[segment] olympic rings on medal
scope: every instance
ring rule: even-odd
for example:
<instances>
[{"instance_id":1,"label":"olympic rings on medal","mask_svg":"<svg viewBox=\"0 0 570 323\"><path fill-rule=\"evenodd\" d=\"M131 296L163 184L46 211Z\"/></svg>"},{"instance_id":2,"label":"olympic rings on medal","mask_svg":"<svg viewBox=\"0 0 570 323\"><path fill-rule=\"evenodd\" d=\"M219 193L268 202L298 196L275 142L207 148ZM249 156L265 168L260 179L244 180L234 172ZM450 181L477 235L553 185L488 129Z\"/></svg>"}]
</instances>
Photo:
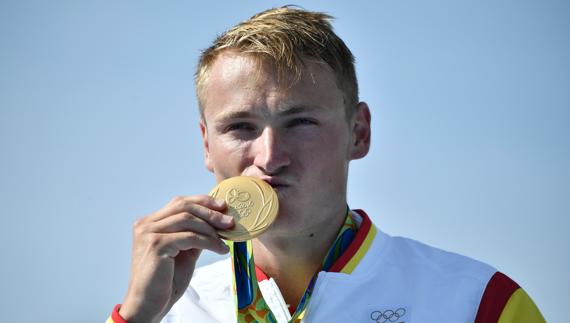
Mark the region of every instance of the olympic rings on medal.
<instances>
[{"instance_id":1,"label":"olympic rings on medal","mask_svg":"<svg viewBox=\"0 0 570 323\"><path fill-rule=\"evenodd\" d=\"M230 204L232 204L239 201L240 202L244 202L249 200L251 195L247 192L241 192L238 190L234 188L229 191L227 195L227 199Z\"/></svg>"}]
</instances>

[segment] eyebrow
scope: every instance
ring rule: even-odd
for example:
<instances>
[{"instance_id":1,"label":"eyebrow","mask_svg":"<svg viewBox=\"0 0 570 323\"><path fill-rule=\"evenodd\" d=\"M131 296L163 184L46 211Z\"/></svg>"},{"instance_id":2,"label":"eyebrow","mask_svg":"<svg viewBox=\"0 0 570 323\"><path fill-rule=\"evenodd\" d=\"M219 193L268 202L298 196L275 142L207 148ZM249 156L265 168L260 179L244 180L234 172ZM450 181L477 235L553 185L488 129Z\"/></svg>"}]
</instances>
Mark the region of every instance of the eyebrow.
<instances>
[{"instance_id":1,"label":"eyebrow","mask_svg":"<svg viewBox=\"0 0 570 323\"><path fill-rule=\"evenodd\" d=\"M323 107L315 105L309 105L311 106L303 105L298 105L296 106L288 107L279 111L278 114L280 116L285 116L297 114L307 112L314 111L323 110Z\"/></svg>"},{"instance_id":2,"label":"eyebrow","mask_svg":"<svg viewBox=\"0 0 570 323\"><path fill-rule=\"evenodd\" d=\"M307 112L320 110L324 109L323 107L314 105L294 105L296 106L287 107L282 109L278 109L277 116L288 116L302 113ZM250 110L239 110L235 109L237 110L226 112L222 112L217 119L220 120L242 119L254 117L256 115Z\"/></svg>"}]
</instances>

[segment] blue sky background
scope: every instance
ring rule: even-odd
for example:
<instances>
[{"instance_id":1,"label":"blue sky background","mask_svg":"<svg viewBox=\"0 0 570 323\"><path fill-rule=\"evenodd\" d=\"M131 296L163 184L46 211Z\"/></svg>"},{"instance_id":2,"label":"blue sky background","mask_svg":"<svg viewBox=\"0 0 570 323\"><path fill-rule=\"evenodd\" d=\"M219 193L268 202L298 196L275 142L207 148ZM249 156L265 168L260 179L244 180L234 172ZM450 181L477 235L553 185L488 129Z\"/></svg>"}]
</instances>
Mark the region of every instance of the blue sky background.
<instances>
[{"instance_id":1,"label":"blue sky background","mask_svg":"<svg viewBox=\"0 0 570 323\"><path fill-rule=\"evenodd\" d=\"M115 303L121 302L128 283L132 221L162 207L173 195L207 193L215 182L204 167L192 77L199 52L227 28L261 10L289 3L277 1L0 1L0 212L2 227L0 238L0 311L5 322L103 322ZM492 264L519 282L537 302L549 322L566 322L565 310L570 302L569 254L570 200L570 1L352 1L296 1L307 9L325 11L337 17L335 29L356 55L362 100L369 102L373 116L373 144L369 156L352 164L349 186L350 207L366 209L381 229L393 235L406 236ZM204 254L201 264L217 259L211 254Z\"/></svg>"}]
</instances>

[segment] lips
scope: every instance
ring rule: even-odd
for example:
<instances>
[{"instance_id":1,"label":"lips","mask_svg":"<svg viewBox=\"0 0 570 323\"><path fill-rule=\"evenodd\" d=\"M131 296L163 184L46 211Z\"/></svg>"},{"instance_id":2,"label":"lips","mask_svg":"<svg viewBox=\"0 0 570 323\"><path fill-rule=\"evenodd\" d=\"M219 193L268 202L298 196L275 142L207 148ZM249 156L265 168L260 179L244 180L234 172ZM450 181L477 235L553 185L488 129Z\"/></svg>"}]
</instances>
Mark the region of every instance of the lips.
<instances>
[{"instance_id":1,"label":"lips","mask_svg":"<svg viewBox=\"0 0 570 323\"><path fill-rule=\"evenodd\" d=\"M288 182L280 178L276 177L261 177L260 179L264 181L274 188L283 188L289 186Z\"/></svg>"}]
</instances>

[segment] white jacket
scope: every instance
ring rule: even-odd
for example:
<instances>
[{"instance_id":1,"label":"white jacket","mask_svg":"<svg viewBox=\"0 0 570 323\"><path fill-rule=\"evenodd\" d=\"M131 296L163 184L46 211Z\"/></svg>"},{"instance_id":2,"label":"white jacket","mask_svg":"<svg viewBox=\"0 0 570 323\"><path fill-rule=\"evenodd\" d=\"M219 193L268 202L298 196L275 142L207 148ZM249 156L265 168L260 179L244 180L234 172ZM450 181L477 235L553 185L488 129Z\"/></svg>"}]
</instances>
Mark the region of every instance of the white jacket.
<instances>
[{"instance_id":1,"label":"white jacket","mask_svg":"<svg viewBox=\"0 0 570 323\"><path fill-rule=\"evenodd\" d=\"M423 322L454 322L474 322L479 306L488 283L496 271L493 267L466 257L434 248L410 239L390 236L378 230L367 251L350 274L334 272L320 272L304 318L302 322ZM162 321L166 323L215 322L236 322L236 309L233 286L231 262L228 258L196 270L190 286L185 293ZM273 282L265 280L259 284L266 301L279 321L286 321L287 310L279 290ZM359 225L363 217L352 211Z\"/></svg>"}]
</instances>

